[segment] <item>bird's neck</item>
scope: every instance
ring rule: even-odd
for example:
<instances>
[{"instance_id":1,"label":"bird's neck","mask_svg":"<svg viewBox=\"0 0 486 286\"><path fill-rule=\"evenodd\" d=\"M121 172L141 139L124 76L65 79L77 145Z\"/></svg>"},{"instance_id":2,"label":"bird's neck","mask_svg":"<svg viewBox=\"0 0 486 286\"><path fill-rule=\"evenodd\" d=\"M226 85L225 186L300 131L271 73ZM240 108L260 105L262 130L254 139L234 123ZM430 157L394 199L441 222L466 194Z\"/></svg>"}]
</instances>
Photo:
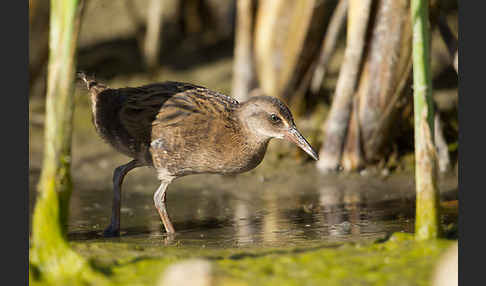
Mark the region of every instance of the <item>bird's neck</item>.
<instances>
[{"instance_id":1,"label":"bird's neck","mask_svg":"<svg viewBox=\"0 0 486 286\"><path fill-rule=\"evenodd\" d=\"M239 133L241 137L239 149L241 149L241 153L259 157L264 155L268 144L271 138L267 136L263 136L257 133L256 131L249 122L249 119L252 115L253 110L249 108L244 108L247 106L243 105L235 111L235 115L239 123L241 129Z\"/></svg>"},{"instance_id":2,"label":"bird's neck","mask_svg":"<svg viewBox=\"0 0 486 286\"><path fill-rule=\"evenodd\" d=\"M263 159L265 155L268 144L271 138L261 138L253 134L248 128L243 126L240 135L239 134L240 139L236 147L237 152L234 153L238 159L235 159L241 163L241 167L238 172L244 172L252 169L259 165Z\"/></svg>"}]
</instances>

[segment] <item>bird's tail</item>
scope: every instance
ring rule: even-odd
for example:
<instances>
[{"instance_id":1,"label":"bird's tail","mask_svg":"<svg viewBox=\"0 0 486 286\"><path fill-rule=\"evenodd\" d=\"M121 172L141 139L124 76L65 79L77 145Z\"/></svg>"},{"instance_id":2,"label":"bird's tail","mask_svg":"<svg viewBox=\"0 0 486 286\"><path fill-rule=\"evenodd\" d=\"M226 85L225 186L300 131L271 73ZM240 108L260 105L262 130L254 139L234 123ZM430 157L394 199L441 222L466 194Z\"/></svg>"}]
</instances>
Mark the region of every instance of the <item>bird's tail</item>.
<instances>
[{"instance_id":1,"label":"bird's tail","mask_svg":"<svg viewBox=\"0 0 486 286\"><path fill-rule=\"evenodd\" d=\"M88 76L85 72L79 71L77 73L77 78L81 80L83 82L90 93L94 93L97 94L104 90L108 88L107 86L97 81L92 77Z\"/></svg>"}]
</instances>

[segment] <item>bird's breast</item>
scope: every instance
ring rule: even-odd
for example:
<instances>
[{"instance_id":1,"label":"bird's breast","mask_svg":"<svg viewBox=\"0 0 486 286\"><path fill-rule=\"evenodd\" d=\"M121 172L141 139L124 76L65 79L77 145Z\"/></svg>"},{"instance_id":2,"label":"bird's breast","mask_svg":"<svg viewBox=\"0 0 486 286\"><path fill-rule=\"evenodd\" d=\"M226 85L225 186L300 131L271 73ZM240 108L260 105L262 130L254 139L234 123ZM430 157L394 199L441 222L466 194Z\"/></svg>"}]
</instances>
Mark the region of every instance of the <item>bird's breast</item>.
<instances>
[{"instance_id":1,"label":"bird's breast","mask_svg":"<svg viewBox=\"0 0 486 286\"><path fill-rule=\"evenodd\" d=\"M234 149L239 150L231 153L232 157L231 161L227 166L225 173L229 174L233 174L245 172L250 170L256 167L260 164L264 157L267 149L268 141L267 141L256 144L241 143Z\"/></svg>"}]
</instances>

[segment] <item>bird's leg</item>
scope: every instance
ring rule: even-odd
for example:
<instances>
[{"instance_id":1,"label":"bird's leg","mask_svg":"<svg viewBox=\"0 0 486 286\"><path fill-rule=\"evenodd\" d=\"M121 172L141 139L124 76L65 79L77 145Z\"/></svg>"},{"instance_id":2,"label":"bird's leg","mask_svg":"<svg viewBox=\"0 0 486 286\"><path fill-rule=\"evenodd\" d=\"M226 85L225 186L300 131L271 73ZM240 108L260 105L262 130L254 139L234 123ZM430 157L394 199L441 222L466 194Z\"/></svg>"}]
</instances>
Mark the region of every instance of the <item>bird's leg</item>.
<instances>
[{"instance_id":1,"label":"bird's leg","mask_svg":"<svg viewBox=\"0 0 486 286\"><path fill-rule=\"evenodd\" d=\"M166 191L168 184L169 186L170 181L162 181L161 184L157 190L154 195L154 202L159 214L167 233L171 234L175 233L175 230L170 220L166 207Z\"/></svg>"},{"instance_id":2,"label":"bird's leg","mask_svg":"<svg viewBox=\"0 0 486 286\"><path fill-rule=\"evenodd\" d=\"M137 160L133 160L128 163L124 165L119 166L114 170L113 181L113 198L112 211L111 222L109 226L105 229L103 234L105 237L118 236L120 231L120 219L121 197L121 188L125 175L131 170L137 167L143 166Z\"/></svg>"}]
</instances>

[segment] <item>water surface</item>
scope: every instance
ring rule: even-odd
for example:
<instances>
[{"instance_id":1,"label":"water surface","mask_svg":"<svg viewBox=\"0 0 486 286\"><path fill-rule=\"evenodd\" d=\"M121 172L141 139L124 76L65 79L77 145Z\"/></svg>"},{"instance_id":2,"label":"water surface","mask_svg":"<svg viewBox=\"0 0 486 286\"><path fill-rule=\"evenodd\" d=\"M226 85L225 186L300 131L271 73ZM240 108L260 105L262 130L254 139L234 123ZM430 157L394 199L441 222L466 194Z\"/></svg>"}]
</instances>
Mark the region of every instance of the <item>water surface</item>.
<instances>
[{"instance_id":1,"label":"water surface","mask_svg":"<svg viewBox=\"0 0 486 286\"><path fill-rule=\"evenodd\" d=\"M177 232L175 236L168 239L153 204L152 195L158 185L151 169L130 172L123 187L121 229L121 236L117 238L102 238L102 231L109 223L111 208L111 179L96 183L77 178L71 201L71 213L68 226L70 241L106 241L151 244L228 248L241 247L273 247L306 245L315 242L333 245L351 241L357 242L381 239L394 232L414 232L414 190L413 177L408 174L400 174L387 177L351 175L319 175L312 164L295 165L291 168L283 167L283 171L263 175L258 171L230 177L215 175L195 175L178 179L168 187L168 210ZM457 194L457 179L452 175L442 178L440 186L443 199L453 199ZM456 221L456 212L442 214L442 221L444 225Z\"/></svg>"}]
</instances>

